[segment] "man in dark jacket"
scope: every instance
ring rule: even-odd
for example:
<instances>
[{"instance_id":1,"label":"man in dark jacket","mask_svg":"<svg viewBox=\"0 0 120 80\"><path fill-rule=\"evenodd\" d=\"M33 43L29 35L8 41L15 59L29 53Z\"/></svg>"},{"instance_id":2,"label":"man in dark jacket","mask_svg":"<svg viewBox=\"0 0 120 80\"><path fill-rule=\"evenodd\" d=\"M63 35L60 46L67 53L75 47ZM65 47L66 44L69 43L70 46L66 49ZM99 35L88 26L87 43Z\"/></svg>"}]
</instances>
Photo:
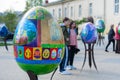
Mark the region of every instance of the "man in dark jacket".
<instances>
[{"instance_id":1,"label":"man in dark jacket","mask_svg":"<svg viewBox=\"0 0 120 80\"><path fill-rule=\"evenodd\" d=\"M67 65L68 57L69 51L69 47L68 49L70 42L70 38L69 40L70 36L70 31L69 26L70 22L69 18L65 17L63 21L64 25L65 26L61 26L63 32L65 44L65 49L64 56L60 64L60 69L59 70L61 74L65 75L69 75L70 73L65 70L65 69Z\"/></svg>"},{"instance_id":2,"label":"man in dark jacket","mask_svg":"<svg viewBox=\"0 0 120 80\"><path fill-rule=\"evenodd\" d=\"M108 47L111 43L112 41L113 45L113 51L115 51L115 42L114 38L115 34L114 29L114 25L112 24L108 34L108 43L105 49L106 52L110 52L106 49L108 49Z\"/></svg>"}]
</instances>

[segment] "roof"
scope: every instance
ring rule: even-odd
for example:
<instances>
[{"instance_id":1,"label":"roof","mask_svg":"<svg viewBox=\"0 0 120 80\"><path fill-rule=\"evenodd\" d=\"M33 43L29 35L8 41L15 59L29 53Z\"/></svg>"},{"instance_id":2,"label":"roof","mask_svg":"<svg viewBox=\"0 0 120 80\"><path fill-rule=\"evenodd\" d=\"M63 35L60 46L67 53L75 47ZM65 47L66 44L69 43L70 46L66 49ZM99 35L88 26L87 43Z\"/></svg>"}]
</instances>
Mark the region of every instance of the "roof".
<instances>
[{"instance_id":1,"label":"roof","mask_svg":"<svg viewBox=\"0 0 120 80\"><path fill-rule=\"evenodd\" d=\"M48 3L43 5L44 7L56 5L61 4L72 1L76 1L74 0L58 0L60 1L51 2L53 3Z\"/></svg>"}]
</instances>

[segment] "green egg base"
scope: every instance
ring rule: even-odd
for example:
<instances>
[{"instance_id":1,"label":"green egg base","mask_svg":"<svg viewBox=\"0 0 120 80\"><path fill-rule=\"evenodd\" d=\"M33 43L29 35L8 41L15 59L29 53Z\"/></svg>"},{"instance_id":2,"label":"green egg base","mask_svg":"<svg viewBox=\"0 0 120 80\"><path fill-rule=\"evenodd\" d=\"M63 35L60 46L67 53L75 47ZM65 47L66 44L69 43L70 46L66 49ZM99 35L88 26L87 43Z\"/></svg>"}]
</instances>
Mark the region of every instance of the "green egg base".
<instances>
[{"instance_id":1,"label":"green egg base","mask_svg":"<svg viewBox=\"0 0 120 80\"><path fill-rule=\"evenodd\" d=\"M17 62L20 67L26 72L28 71L32 71L33 73L37 75L41 75L49 73L53 71L57 68L58 64L43 64L45 65L38 64L27 64L19 63Z\"/></svg>"},{"instance_id":2,"label":"green egg base","mask_svg":"<svg viewBox=\"0 0 120 80\"><path fill-rule=\"evenodd\" d=\"M104 32L105 29L98 29L96 30L100 33Z\"/></svg>"}]
</instances>

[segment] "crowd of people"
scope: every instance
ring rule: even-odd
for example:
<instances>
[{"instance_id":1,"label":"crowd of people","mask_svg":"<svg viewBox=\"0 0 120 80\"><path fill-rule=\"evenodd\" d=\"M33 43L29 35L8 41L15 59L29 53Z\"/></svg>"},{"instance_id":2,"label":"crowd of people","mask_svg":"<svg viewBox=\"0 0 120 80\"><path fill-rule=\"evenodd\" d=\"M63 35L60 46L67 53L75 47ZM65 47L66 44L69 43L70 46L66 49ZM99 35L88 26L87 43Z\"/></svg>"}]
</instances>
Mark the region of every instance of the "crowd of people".
<instances>
[{"instance_id":1,"label":"crowd of people","mask_svg":"<svg viewBox=\"0 0 120 80\"><path fill-rule=\"evenodd\" d=\"M65 70L69 69L72 70L77 68L73 66L74 58L75 54L79 51L80 51L77 47L77 34L76 23L74 21L70 21L70 19L66 17L65 17L63 21L63 25L61 27L63 32L65 43L65 49L64 56L60 64L60 69L59 70L61 74L71 74Z\"/></svg>"},{"instance_id":2,"label":"crowd of people","mask_svg":"<svg viewBox=\"0 0 120 80\"><path fill-rule=\"evenodd\" d=\"M80 50L79 48L78 50L77 41L77 37L78 33L75 21L71 21L69 18L65 17L63 20L63 24L61 26L63 32L65 43L65 50L63 59L60 64L60 69L59 67L60 74L67 75L72 74L67 71L68 69L71 70L76 70L76 67L73 65L75 53L76 55ZM116 33L114 30L114 25L113 23L110 27L110 29L108 33L108 44L106 46L105 50L107 53L108 51L109 53L108 48L112 41L113 45L113 51L115 51L115 53L120 53L120 32L118 30L120 26L120 22L116 28ZM94 25L94 21L92 17L88 17L88 19L92 19L90 20ZM116 41L116 46L115 44Z\"/></svg>"},{"instance_id":3,"label":"crowd of people","mask_svg":"<svg viewBox=\"0 0 120 80\"><path fill-rule=\"evenodd\" d=\"M114 52L119 54L120 52L120 31L119 33L120 22L116 27L116 31L114 31L114 25L113 23L110 27L110 29L108 33L108 43L105 49L106 52L110 52L108 50L108 48L112 41L113 45L113 51L116 51ZM115 43L116 43L116 44L115 45ZM115 48L115 46L116 46L116 47Z\"/></svg>"}]
</instances>

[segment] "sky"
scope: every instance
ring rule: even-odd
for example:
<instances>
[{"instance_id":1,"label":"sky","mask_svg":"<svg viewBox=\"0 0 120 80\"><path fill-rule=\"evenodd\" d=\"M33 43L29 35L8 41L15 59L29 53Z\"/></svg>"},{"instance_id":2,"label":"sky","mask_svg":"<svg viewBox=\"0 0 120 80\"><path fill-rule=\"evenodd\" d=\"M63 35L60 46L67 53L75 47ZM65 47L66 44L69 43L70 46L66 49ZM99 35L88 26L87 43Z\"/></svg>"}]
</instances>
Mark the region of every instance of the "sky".
<instances>
[{"instance_id":1,"label":"sky","mask_svg":"<svg viewBox=\"0 0 120 80\"><path fill-rule=\"evenodd\" d=\"M0 0L0 12L4 12L6 10L11 9L19 11L23 11L25 7L25 0Z\"/></svg>"},{"instance_id":2,"label":"sky","mask_svg":"<svg viewBox=\"0 0 120 80\"><path fill-rule=\"evenodd\" d=\"M16 11L24 11L25 5L25 1L27 0L0 0L0 12L3 12L9 9L12 9ZM57 0L48 0L51 2L52 2Z\"/></svg>"}]
</instances>

